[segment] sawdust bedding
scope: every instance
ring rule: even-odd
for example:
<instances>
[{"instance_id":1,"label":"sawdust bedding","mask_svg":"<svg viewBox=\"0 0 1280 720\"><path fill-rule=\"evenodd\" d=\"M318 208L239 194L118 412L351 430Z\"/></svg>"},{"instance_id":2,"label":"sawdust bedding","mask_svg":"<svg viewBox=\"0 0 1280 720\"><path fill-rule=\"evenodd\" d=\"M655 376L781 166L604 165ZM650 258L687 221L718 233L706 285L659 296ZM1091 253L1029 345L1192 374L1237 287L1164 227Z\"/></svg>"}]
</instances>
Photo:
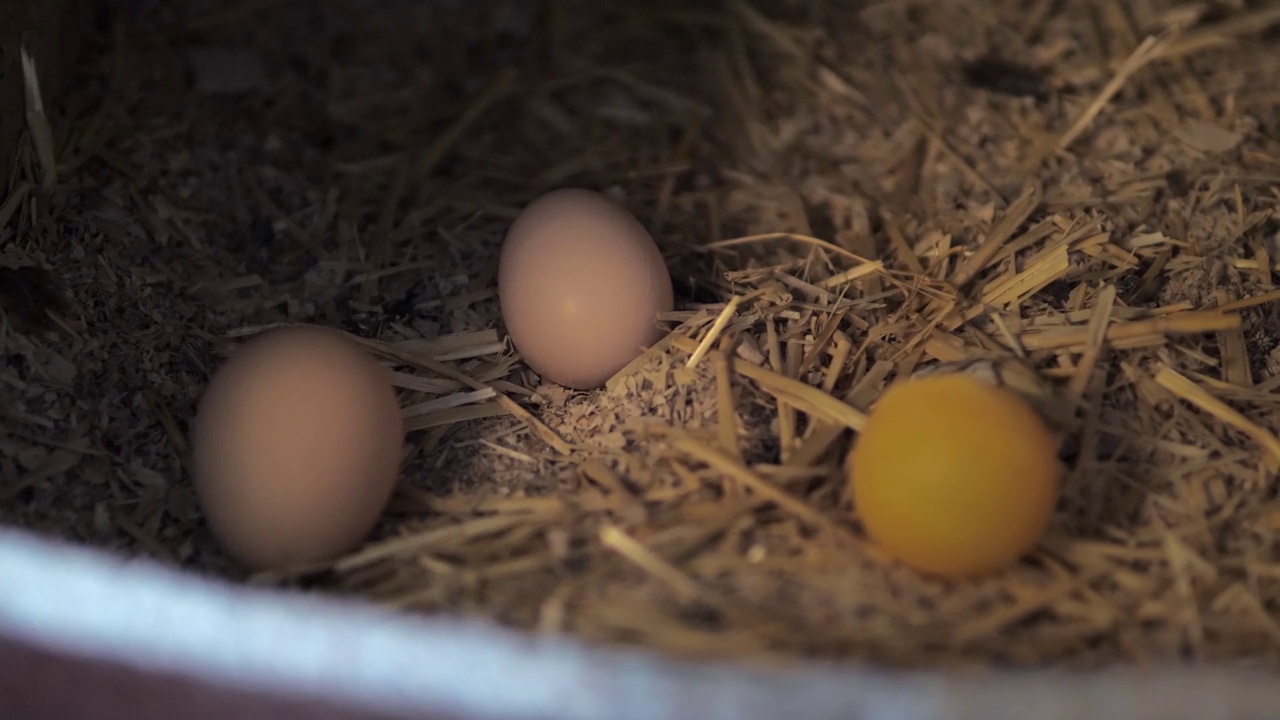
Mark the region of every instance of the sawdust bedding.
<instances>
[{"instance_id":1,"label":"sawdust bedding","mask_svg":"<svg viewBox=\"0 0 1280 720\"><path fill-rule=\"evenodd\" d=\"M0 522L228 577L357 596L407 610L489 617L517 627L706 657L834 657L897 665L1092 665L1172 659L1274 664L1280 644L1280 565L1276 564L1280 346L1276 308L1277 50L1269 33L1280 13L1244 2L710 3L649 2L630 10L510 3L326 2L166 3L132 17L99 17L100 39L73 94L48 121L60 172L47 189L39 132L28 138L0 214L5 309L0 329ZM204 382L239 338L282 321L344 328L394 368L412 428L402 487L371 544L329 566L243 579L206 535L183 465L185 427ZM865 412L888 381L937 368L986 373L1030 395L1064 434L1068 480L1054 532L1025 564L999 577L954 585L926 579L885 562L862 538L848 503L840 462ZM573 393L541 383L504 344L493 291L494 257L505 225L529 198L566 183L604 189L622 199L655 231L682 294L666 340L598 393Z\"/></svg>"}]
</instances>

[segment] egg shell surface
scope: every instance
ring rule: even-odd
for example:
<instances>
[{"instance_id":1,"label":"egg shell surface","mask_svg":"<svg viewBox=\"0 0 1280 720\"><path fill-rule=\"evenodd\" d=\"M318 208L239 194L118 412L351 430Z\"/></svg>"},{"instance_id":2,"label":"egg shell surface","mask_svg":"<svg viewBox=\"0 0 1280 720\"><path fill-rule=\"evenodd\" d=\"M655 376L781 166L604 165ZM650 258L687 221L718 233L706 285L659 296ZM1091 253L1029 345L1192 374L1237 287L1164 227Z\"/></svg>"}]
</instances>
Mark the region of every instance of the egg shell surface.
<instances>
[{"instance_id":1,"label":"egg shell surface","mask_svg":"<svg viewBox=\"0 0 1280 720\"><path fill-rule=\"evenodd\" d=\"M402 454L404 420L388 374L371 356L339 333L316 327L292 327L268 331L245 344L216 372L202 398L192 428L192 468L197 496L213 534L236 560L251 570L275 569L330 560L358 546L375 525L393 491Z\"/></svg>"},{"instance_id":2,"label":"egg shell surface","mask_svg":"<svg viewBox=\"0 0 1280 720\"><path fill-rule=\"evenodd\" d=\"M965 374L948 374L904 381L887 389L875 405L851 452L849 471L855 508L870 538L904 564L928 574L956 579L986 575L1007 569L1033 549L1050 524L1060 491L1061 471L1056 439L1040 415L1017 394Z\"/></svg>"},{"instance_id":3,"label":"egg shell surface","mask_svg":"<svg viewBox=\"0 0 1280 720\"><path fill-rule=\"evenodd\" d=\"M577 188L550 192L527 206L508 230L500 256L498 282L501 312L510 338L526 363L547 380L574 389L598 388L663 335L656 316L674 306L672 282L663 257L649 232L629 211L601 194Z\"/></svg>"}]
</instances>

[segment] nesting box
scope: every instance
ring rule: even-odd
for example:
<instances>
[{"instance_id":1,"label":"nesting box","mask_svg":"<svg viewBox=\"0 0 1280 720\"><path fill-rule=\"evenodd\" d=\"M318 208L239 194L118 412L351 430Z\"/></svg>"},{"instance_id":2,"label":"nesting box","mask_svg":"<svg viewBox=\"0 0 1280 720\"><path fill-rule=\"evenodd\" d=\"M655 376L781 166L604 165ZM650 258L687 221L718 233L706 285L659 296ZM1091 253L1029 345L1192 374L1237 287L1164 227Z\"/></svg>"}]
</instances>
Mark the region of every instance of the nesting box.
<instances>
[{"instance_id":1,"label":"nesting box","mask_svg":"<svg viewBox=\"0 0 1280 720\"><path fill-rule=\"evenodd\" d=\"M1131 8L957 4L658 1L628 8L569 2L108 3L0 0L0 701L0 718L669 719L1259 718L1276 716L1280 597L1273 552L1279 458L1274 274L1273 95L1275 9L1140 3ZM325 326L380 363L399 403L405 433L397 486L377 526L348 552L250 572L225 551L192 480L192 420L211 377L251 338L284 325ZM1062 483L1050 526L1013 562L964 578L924 571L864 522L850 460L888 387L943 373L966 374L1036 431L1038 458ZM586 188L636 217L662 253L676 301L652 317L659 331L598 387L568 388L542 378L508 337L497 298L504 233L535 198L562 187ZM955 553L985 525L1018 522L1018 506L982 502L990 452L1017 454L1026 444L960 405L922 409L879 446L882 498L920 528L897 537ZM282 406L262 435L300 427L322 404ZM590 311L566 270L546 308ZM305 504L273 508L283 529Z\"/></svg>"}]
</instances>

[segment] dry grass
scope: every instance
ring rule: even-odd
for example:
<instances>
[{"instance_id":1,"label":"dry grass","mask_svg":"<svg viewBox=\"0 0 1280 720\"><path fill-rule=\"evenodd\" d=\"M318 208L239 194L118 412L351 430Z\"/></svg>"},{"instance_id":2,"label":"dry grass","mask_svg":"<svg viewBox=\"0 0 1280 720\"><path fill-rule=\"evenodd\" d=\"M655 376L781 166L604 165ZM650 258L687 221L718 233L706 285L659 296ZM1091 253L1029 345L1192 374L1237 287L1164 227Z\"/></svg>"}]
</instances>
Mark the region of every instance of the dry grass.
<instances>
[{"instance_id":1,"label":"dry grass","mask_svg":"<svg viewBox=\"0 0 1280 720\"><path fill-rule=\"evenodd\" d=\"M1263 41L1280 12L1161 2L836 3L654 2L611 12L555 0L522 28L521 4L380 3L243 2L205 15L166 10L146 25L120 17L76 96L21 152L9 200L0 204L4 265L50 268L70 301L60 309L36 271L3 274L0 391L13 400L0 415L0 520L213 572L233 573L205 533L181 466L186 420L207 376L238 338L281 322L342 327L393 369L411 431L401 487L376 539L335 564L249 579L354 595L407 610L484 616L533 631L639 644L698 657L839 657L896 665L1090 665L1175 659L1275 663L1280 657L1280 563L1276 563L1280 353L1275 206L1278 51ZM842 459L880 391L897 378L939 371L977 372L1026 394L1061 432L1068 478L1054 532L1027 562L1003 575L966 583L939 583L891 564L862 538L845 486ZM540 384L505 344L494 298L495 251L505 225L532 196L567 183L615 192L656 232L683 295L665 339L594 394ZM267 65L270 83L229 99L192 92L174 58L201 43L242 44Z\"/></svg>"}]
</instances>

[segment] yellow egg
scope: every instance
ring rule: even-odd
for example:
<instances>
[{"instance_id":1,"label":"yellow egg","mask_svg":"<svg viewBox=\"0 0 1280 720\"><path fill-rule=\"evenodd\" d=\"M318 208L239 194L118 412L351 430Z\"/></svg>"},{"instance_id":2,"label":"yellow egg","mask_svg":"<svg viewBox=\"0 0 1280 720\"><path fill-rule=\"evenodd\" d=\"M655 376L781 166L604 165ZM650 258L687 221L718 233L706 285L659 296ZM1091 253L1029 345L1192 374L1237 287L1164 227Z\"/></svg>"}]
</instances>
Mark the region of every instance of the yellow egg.
<instances>
[{"instance_id":1,"label":"yellow egg","mask_svg":"<svg viewBox=\"0 0 1280 720\"><path fill-rule=\"evenodd\" d=\"M948 578L970 577L1005 570L1033 548L1048 527L1059 493L1061 472L1056 440L1038 413L1017 395L966 375L952 374L909 380L889 388L874 407L852 450L848 469L856 509L871 540L903 563L925 573Z\"/></svg>"}]
</instances>

